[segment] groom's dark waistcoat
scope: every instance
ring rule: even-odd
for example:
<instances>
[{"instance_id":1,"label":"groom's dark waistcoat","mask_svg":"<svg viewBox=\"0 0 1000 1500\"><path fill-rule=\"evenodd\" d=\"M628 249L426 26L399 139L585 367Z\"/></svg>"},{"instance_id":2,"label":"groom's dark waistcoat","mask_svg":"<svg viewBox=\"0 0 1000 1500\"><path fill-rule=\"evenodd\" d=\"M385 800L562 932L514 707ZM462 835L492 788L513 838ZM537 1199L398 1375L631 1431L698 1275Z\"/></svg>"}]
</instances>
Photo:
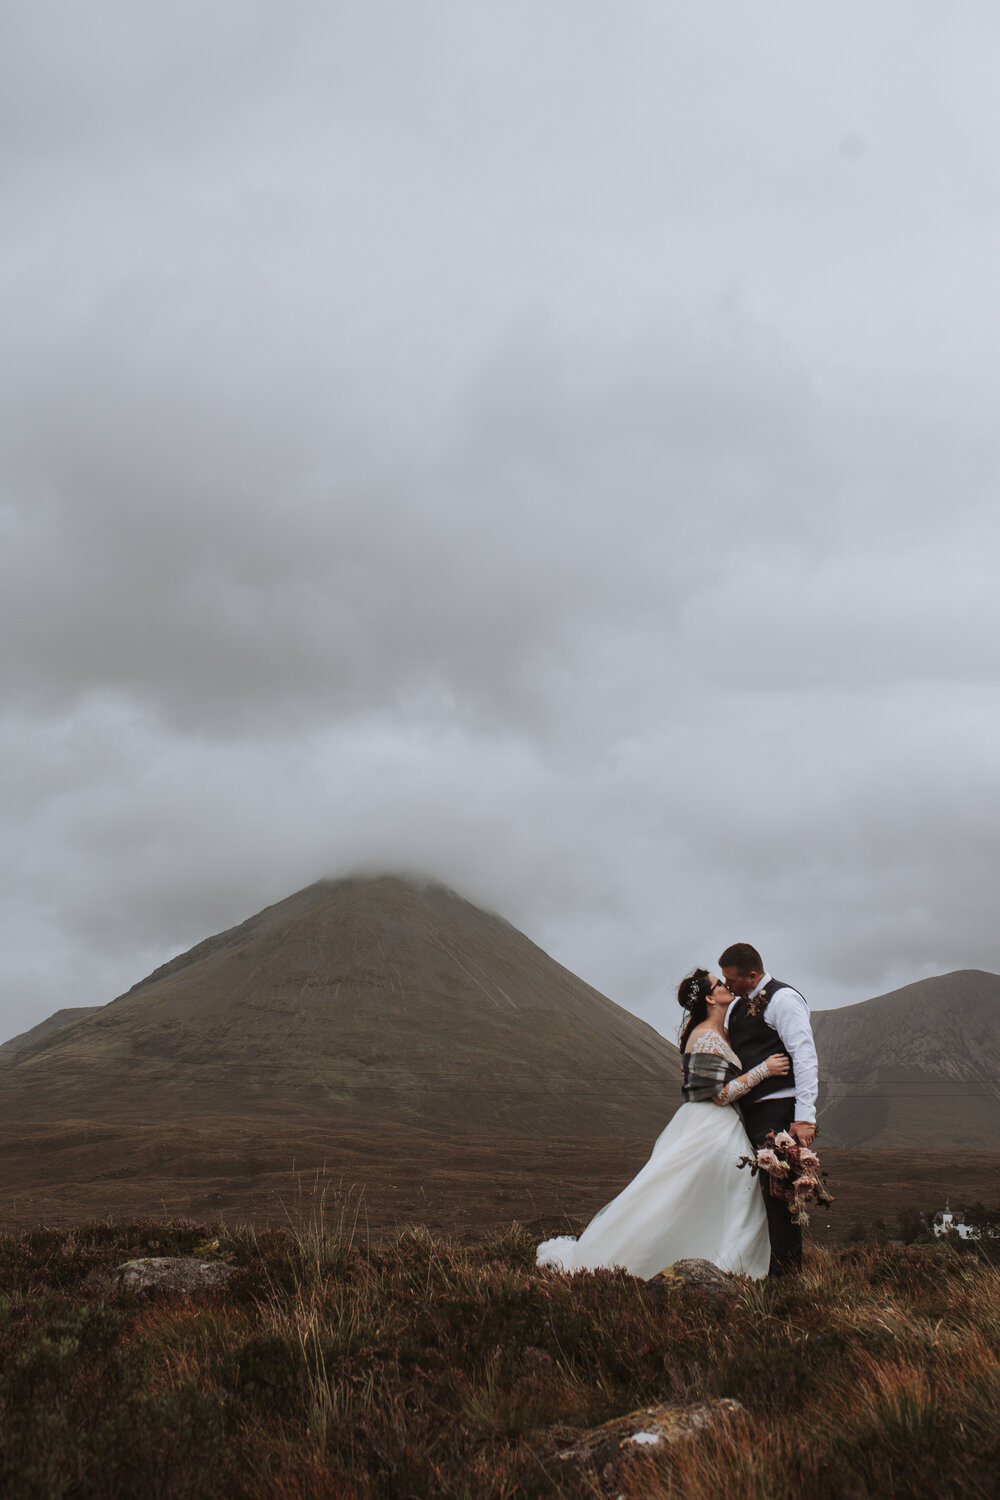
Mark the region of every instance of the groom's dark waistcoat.
<instances>
[{"instance_id":1,"label":"groom's dark waistcoat","mask_svg":"<svg viewBox=\"0 0 1000 1500\"><path fill-rule=\"evenodd\" d=\"M763 1015L753 1016L748 1011L746 998L741 997L732 1006L728 1019L728 1041L739 1058L742 1069L748 1071L764 1061L773 1054L787 1051L777 1031L764 1020ZM768 1077L739 1100L741 1109L760 1101L772 1094L795 1085L794 1067L787 1074ZM792 987L777 979L771 979L760 992L766 996L761 1009L765 1009L770 1000L778 990Z\"/></svg>"}]
</instances>

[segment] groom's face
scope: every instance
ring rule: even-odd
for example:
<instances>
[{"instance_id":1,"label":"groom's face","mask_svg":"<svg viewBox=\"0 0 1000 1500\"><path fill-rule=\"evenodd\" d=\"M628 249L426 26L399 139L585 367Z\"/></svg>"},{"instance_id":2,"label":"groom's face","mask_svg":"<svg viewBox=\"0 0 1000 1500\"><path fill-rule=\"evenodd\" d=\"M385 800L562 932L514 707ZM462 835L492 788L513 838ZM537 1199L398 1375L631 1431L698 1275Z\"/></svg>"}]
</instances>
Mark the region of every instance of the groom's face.
<instances>
[{"instance_id":1,"label":"groom's face","mask_svg":"<svg viewBox=\"0 0 1000 1500\"><path fill-rule=\"evenodd\" d=\"M726 986L735 998L748 996L763 976L759 973L752 971L748 974L743 974L739 969L732 967L723 967L722 973Z\"/></svg>"}]
</instances>

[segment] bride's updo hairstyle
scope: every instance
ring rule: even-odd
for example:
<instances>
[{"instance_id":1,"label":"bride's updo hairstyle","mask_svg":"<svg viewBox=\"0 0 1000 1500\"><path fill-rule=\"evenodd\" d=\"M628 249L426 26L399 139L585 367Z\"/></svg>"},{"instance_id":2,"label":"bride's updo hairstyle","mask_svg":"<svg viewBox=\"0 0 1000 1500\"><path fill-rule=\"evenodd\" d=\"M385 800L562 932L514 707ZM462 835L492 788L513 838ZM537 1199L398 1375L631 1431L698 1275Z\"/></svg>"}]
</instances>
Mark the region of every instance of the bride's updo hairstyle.
<instances>
[{"instance_id":1,"label":"bride's updo hairstyle","mask_svg":"<svg viewBox=\"0 0 1000 1500\"><path fill-rule=\"evenodd\" d=\"M683 1052L692 1030L707 1019L707 997L710 987L710 972L703 968L698 968L680 983L677 995L678 1002L688 1015L682 1027L678 1048Z\"/></svg>"}]
</instances>

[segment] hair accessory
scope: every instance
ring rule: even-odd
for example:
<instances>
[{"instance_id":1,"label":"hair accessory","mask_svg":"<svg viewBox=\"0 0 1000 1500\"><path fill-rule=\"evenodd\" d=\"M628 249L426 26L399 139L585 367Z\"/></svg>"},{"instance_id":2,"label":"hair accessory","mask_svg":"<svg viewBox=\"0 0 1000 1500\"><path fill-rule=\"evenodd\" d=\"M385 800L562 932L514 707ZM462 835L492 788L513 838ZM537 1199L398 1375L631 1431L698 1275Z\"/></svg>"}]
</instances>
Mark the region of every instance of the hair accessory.
<instances>
[{"instance_id":1,"label":"hair accessory","mask_svg":"<svg viewBox=\"0 0 1000 1500\"><path fill-rule=\"evenodd\" d=\"M697 977L693 977L689 983L688 994L688 1002L690 1008L697 1002L699 996L700 986L700 982Z\"/></svg>"}]
</instances>

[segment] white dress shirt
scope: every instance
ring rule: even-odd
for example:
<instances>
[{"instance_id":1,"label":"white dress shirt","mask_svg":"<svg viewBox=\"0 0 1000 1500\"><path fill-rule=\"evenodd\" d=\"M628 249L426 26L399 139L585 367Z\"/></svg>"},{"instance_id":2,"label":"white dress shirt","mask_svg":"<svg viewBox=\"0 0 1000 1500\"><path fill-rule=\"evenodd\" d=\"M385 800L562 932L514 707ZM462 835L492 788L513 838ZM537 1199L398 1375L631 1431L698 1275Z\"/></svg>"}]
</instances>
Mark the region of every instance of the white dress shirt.
<instances>
[{"instance_id":1,"label":"white dress shirt","mask_svg":"<svg viewBox=\"0 0 1000 1500\"><path fill-rule=\"evenodd\" d=\"M766 1095L767 1100L795 1097L795 1121L815 1123L818 1086L818 1060L810 1023L808 1004L800 993L788 986L776 990L763 1010L763 1019L778 1033L784 1049L791 1058L795 1076L795 1086L786 1085ZM752 999L772 978L766 973L747 998ZM727 1031L732 1004L726 1011Z\"/></svg>"}]
</instances>

